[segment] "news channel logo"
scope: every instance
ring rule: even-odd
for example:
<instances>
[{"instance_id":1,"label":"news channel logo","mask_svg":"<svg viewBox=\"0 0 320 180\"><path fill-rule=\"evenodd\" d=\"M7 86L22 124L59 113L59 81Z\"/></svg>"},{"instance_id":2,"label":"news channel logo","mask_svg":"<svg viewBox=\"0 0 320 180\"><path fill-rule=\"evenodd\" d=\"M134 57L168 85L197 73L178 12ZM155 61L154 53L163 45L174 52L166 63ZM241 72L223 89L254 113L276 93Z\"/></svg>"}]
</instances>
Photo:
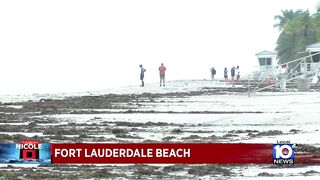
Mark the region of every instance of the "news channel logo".
<instances>
[{"instance_id":1,"label":"news channel logo","mask_svg":"<svg viewBox=\"0 0 320 180\"><path fill-rule=\"evenodd\" d=\"M44 143L40 143L40 141L36 140L23 140L16 144L0 144L0 163L9 164L50 164L51 162L50 144Z\"/></svg>"},{"instance_id":2,"label":"news channel logo","mask_svg":"<svg viewBox=\"0 0 320 180\"><path fill-rule=\"evenodd\" d=\"M295 144L273 144L273 164L294 164L294 150L296 149L297 145Z\"/></svg>"}]
</instances>

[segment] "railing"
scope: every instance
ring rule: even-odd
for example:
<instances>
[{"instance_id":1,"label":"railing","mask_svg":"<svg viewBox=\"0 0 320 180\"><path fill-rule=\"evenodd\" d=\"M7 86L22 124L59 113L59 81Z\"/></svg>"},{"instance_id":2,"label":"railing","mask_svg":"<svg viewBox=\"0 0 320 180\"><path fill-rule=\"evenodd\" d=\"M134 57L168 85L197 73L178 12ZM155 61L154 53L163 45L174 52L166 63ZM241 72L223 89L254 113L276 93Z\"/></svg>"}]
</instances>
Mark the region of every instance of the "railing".
<instances>
[{"instance_id":1,"label":"railing","mask_svg":"<svg viewBox=\"0 0 320 180\"><path fill-rule=\"evenodd\" d=\"M285 64L286 68L287 68L294 63L298 63L289 71L284 72L278 74L280 78L276 77L275 82L274 84L271 84L267 86L260 88L258 87L266 81L266 78L262 79L251 91L249 87L250 83L248 80L248 96L250 97L253 93L257 92L276 86L282 86L284 91L286 84L286 82L294 80L302 77L306 78L309 75L316 73L320 67L320 62L316 63L316 66L312 67L310 66L315 64L315 63L308 63L306 61L307 57L312 59L312 57L318 54L320 54L320 52L313 54L303 57L287 62L288 63L279 64L279 67L283 67ZM310 69L308 69L308 64L310 64L309 65ZM298 68L300 68L300 71L298 71Z\"/></svg>"}]
</instances>

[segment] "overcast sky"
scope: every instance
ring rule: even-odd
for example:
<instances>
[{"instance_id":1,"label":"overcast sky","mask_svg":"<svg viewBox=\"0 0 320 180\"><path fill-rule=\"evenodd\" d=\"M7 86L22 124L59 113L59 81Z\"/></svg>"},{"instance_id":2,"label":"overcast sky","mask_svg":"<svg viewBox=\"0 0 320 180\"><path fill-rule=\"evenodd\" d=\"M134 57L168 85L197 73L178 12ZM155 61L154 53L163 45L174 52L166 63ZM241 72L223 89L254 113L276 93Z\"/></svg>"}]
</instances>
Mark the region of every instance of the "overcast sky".
<instances>
[{"instance_id":1,"label":"overcast sky","mask_svg":"<svg viewBox=\"0 0 320 180\"><path fill-rule=\"evenodd\" d=\"M147 70L145 77L145 83L158 82L158 66L163 62L167 67L167 80L186 79L210 79L210 66L215 66L219 77L223 76L223 68L239 65L243 74L257 64L255 54L264 50L274 50L278 32L272 25L276 23L274 16L281 13L280 9L300 9L314 11L318 0L157 0L119 0L109 1L57 0L19 1L11 0L9 1L0 1L0 63L1 94L24 93L43 93L97 90L101 90L113 87L140 84L139 77L139 64L143 64Z\"/></svg>"}]
</instances>

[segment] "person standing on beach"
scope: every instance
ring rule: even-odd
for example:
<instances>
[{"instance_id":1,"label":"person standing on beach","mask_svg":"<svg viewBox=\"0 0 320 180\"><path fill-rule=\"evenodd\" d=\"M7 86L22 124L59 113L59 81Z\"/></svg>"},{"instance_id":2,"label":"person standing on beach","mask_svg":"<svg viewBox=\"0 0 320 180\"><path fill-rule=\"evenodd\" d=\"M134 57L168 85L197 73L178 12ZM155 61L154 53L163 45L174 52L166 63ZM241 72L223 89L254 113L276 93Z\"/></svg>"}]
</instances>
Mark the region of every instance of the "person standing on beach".
<instances>
[{"instance_id":1,"label":"person standing on beach","mask_svg":"<svg viewBox=\"0 0 320 180\"><path fill-rule=\"evenodd\" d=\"M139 66L141 70L140 73L140 77L141 83L142 81L141 87L144 87L144 74L146 71L145 67L144 69L142 65L141 65Z\"/></svg>"},{"instance_id":2,"label":"person standing on beach","mask_svg":"<svg viewBox=\"0 0 320 180\"><path fill-rule=\"evenodd\" d=\"M236 78L238 82L240 79L240 70L238 65L236 71L237 69L237 75Z\"/></svg>"},{"instance_id":3,"label":"person standing on beach","mask_svg":"<svg viewBox=\"0 0 320 180\"><path fill-rule=\"evenodd\" d=\"M163 64L162 62L160 68L159 66L160 80L160 88L162 85L162 83L164 87L165 85L165 74L166 68Z\"/></svg>"},{"instance_id":4,"label":"person standing on beach","mask_svg":"<svg viewBox=\"0 0 320 180\"><path fill-rule=\"evenodd\" d=\"M231 69L231 73L232 83L234 81L235 73L235 67L232 67Z\"/></svg>"},{"instance_id":5,"label":"person standing on beach","mask_svg":"<svg viewBox=\"0 0 320 180\"><path fill-rule=\"evenodd\" d=\"M214 76L216 75L216 71L214 67L212 67L211 70L211 79L214 80Z\"/></svg>"},{"instance_id":6,"label":"person standing on beach","mask_svg":"<svg viewBox=\"0 0 320 180\"><path fill-rule=\"evenodd\" d=\"M224 69L224 74L225 82L229 81L228 80L228 71L226 66Z\"/></svg>"}]
</instances>

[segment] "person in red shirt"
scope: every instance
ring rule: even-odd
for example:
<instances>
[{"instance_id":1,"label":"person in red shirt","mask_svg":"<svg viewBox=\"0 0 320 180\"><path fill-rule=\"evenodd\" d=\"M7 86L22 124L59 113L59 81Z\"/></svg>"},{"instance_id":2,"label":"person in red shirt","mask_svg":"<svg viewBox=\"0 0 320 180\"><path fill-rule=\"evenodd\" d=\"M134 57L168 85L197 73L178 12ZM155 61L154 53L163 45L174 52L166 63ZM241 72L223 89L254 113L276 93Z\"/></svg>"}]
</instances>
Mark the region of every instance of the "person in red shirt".
<instances>
[{"instance_id":1,"label":"person in red shirt","mask_svg":"<svg viewBox=\"0 0 320 180\"><path fill-rule=\"evenodd\" d=\"M160 78L160 88L162 85L162 83L164 87L165 85L165 74L166 68L163 64L162 62L160 68L159 66Z\"/></svg>"}]
</instances>

